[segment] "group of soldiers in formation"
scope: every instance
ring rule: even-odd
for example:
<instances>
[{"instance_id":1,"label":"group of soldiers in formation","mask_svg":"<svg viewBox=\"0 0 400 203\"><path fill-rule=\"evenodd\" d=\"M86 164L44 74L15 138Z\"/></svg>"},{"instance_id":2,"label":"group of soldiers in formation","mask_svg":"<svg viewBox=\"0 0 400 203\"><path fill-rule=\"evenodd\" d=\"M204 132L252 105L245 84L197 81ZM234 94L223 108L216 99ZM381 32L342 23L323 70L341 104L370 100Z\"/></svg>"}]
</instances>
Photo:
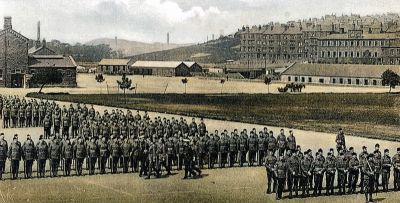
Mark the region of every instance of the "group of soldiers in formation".
<instances>
[{"instance_id":1,"label":"group of soldiers in formation","mask_svg":"<svg viewBox=\"0 0 400 203\"><path fill-rule=\"evenodd\" d=\"M363 146L360 154L355 153L353 147L346 148L345 137L342 129L339 129L336 139L336 146L337 154L335 157L335 150L331 148L325 158L322 148L316 152L314 157L311 149L302 152L300 146L294 149L295 144L290 144L291 139L290 136L285 139L283 132L277 137L278 152L276 157L275 155L276 145L268 145L268 152L265 158L265 164L267 172L267 193L275 192L277 200L281 199L286 186L289 193L289 198L298 197L320 196L323 188L323 180L325 175L325 195L332 195L336 194L340 195L356 193L358 185L360 188L360 193L364 193L366 202L373 202L372 193L380 191L387 192L389 189L389 181L392 167L393 168L394 180L393 178L394 191L399 191L400 187L400 148L397 148L397 153L391 158L389 154L389 150L385 149L382 154L380 150L380 145L376 144L373 153L368 152L367 147ZM278 150L283 146L287 146L285 151ZM335 178L337 178L336 185L337 193L335 193ZM269 139L276 139L272 137Z\"/></svg>"},{"instance_id":2,"label":"group of soldiers in formation","mask_svg":"<svg viewBox=\"0 0 400 203\"><path fill-rule=\"evenodd\" d=\"M116 108L109 113L106 109L102 115L92 107L80 104L61 107L54 102L14 97L0 97L0 109L4 128L13 127L44 127L44 133L35 145L29 135L22 145L18 140L18 135L15 135L9 147L2 134L0 134L0 179L5 171L5 164L8 157L11 161L10 170L13 179L18 178L20 160L24 163L24 178L31 178L33 163L37 162L37 177L46 177L46 161L49 160L50 176L57 176L60 168L64 176L70 176L73 169L77 176L82 175L85 164L89 175L99 173L104 175L109 168L111 173L117 173L120 168L123 173L136 172L149 179L151 175L160 177L164 168L168 176L175 166L180 171L184 165L185 173L184 178L200 176L205 164L212 169L217 163L219 168L248 165L266 166L267 175L267 193L276 193L276 199L281 199L285 188L289 193L289 197L304 197L312 195L317 196L321 195L324 176L326 184L326 195L333 195L335 178L337 179L338 194L352 194L357 192L357 185L359 181L360 192L365 194L366 201L372 201L372 193L380 191L380 186L384 192L388 191L391 168L393 168L395 192L400 189L400 147L392 158L389 155L389 150L385 148L383 156L377 143L373 152L369 154L365 145L358 156L352 147L346 148L344 133L341 128L336 138L336 157L334 149L330 149L325 158L322 148L317 151L314 158L311 149L302 152L291 130L287 136L282 128L277 137L266 128L258 132L253 128L249 133L244 128L240 133L236 128L232 133L228 131L209 133L203 120L198 125L194 117L189 125L185 119L166 118L156 117L152 120L146 112L141 116L138 110L135 116L129 109L126 113Z\"/></svg>"}]
</instances>

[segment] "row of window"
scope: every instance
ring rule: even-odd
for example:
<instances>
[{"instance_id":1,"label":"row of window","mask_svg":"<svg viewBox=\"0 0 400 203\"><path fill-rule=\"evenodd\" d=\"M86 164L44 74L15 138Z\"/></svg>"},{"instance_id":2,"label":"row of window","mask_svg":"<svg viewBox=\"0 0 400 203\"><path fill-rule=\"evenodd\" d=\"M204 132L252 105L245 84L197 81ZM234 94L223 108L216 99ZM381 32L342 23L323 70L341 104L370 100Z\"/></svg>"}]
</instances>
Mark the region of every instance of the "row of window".
<instances>
[{"instance_id":1,"label":"row of window","mask_svg":"<svg viewBox=\"0 0 400 203\"><path fill-rule=\"evenodd\" d=\"M340 79L333 78L332 80L332 84L353 84L353 80L352 79L348 79L347 78L347 83L345 83L346 80L343 78L338 78ZM359 85L371 85L370 82L370 80L366 79L363 80L363 81L360 79L356 79L354 84ZM294 82L301 82L305 83L306 81L306 77L300 77L294 76ZM323 78L319 78L318 81L318 83L324 84L325 83L325 79ZM372 85L374 86L378 85L378 81L376 80L372 80ZM307 81L308 83L312 83L312 77L307 77ZM288 79L289 82L291 82L293 77L289 76Z\"/></svg>"},{"instance_id":2,"label":"row of window","mask_svg":"<svg viewBox=\"0 0 400 203\"><path fill-rule=\"evenodd\" d=\"M363 46L371 47L378 46L376 47L386 46L388 45L388 41L384 40L343 40L329 40L324 41L319 41L319 46L337 46L346 47L350 46L354 47Z\"/></svg>"},{"instance_id":3,"label":"row of window","mask_svg":"<svg viewBox=\"0 0 400 203\"><path fill-rule=\"evenodd\" d=\"M344 52L338 51L321 51L320 53L320 57L325 58L325 57L329 58L344 57L378 57L378 53L377 52L371 53L369 51L361 52L356 52L350 51L352 52L342 51Z\"/></svg>"}]
</instances>

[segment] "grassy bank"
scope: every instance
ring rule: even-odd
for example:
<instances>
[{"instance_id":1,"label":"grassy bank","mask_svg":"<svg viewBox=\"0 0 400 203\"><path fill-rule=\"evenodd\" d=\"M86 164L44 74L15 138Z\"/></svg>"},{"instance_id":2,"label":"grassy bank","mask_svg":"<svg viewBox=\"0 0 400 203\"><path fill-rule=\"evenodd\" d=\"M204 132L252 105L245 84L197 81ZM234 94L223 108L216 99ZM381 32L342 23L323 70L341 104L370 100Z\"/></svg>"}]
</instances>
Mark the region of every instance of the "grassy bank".
<instances>
[{"instance_id":1,"label":"grassy bank","mask_svg":"<svg viewBox=\"0 0 400 203\"><path fill-rule=\"evenodd\" d=\"M357 136L400 141L399 129L400 101L400 95L382 94L268 94L234 94L224 95L214 94L210 95L198 94L145 94L127 95L127 105L122 95L51 95L31 93L27 96L39 98L63 101L76 102L144 110L218 119L293 128L325 132L336 132L339 127L344 127L347 133Z\"/></svg>"}]
</instances>

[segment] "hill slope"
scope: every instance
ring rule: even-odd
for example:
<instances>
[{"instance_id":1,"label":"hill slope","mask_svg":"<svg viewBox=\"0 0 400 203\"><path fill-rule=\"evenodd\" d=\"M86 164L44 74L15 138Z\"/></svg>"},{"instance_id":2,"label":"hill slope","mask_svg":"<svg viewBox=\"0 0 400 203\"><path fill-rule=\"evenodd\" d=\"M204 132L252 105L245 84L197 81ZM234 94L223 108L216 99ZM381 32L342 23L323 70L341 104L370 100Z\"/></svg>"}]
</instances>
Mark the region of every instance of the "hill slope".
<instances>
[{"instance_id":1,"label":"hill slope","mask_svg":"<svg viewBox=\"0 0 400 203\"><path fill-rule=\"evenodd\" d=\"M122 54L126 56L130 56L140 54L153 52L171 49L179 47L191 45L189 44L169 44L169 45L165 43L147 43L135 41L131 41L122 39L118 39L117 41L117 45L116 46L115 39L105 38L101 38L99 39L95 39L84 44L89 45L97 45L104 44L108 45L115 51L122 51Z\"/></svg>"},{"instance_id":2,"label":"hill slope","mask_svg":"<svg viewBox=\"0 0 400 203\"><path fill-rule=\"evenodd\" d=\"M240 40L238 36L232 37L225 37L212 41L205 43L183 47L176 48L168 50L155 52L151 53L142 54L126 58L132 58L135 60L160 60L183 61L195 61L201 63L223 63L227 60L239 60L239 51Z\"/></svg>"}]
</instances>

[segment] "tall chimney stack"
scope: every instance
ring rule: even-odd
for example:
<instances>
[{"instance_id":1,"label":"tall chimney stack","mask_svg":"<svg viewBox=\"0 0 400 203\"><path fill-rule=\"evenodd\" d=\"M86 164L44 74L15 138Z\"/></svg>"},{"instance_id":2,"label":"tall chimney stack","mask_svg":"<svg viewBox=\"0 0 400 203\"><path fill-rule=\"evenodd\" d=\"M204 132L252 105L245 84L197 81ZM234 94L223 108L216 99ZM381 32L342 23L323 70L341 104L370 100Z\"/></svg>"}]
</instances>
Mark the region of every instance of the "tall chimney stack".
<instances>
[{"instance_id":1,"label":"tall chimney stack","mask_svg":"<svg viewBox=\"0 0 400 203\"><path fill-rule=\"evenodd\" d=\"M40 21L38 21L37 26L37 41L39 41L40 43L40 38L41 40L40 35Z\"/></svg>"},{"instance_id":2,"label":"tall chimney stack","mask_svg":"<svg viewBox=\"0 0 400 203\"><path fill-rule=\"evenodd\" d=\"M4 29L12 29L12 18L10 16L6 16L5 18L4 16Z\"/></svg>"},{"instance_id":3,"label":"tall chimney stack","mask_svg":"<svg viewBox=\"0 0 400 203\"><path fill-rule=\"evenodd\" d=\"M169 45L170 41L170 36L168 31L167 33L167 45Z\"/></svg>"}]
</instances>

